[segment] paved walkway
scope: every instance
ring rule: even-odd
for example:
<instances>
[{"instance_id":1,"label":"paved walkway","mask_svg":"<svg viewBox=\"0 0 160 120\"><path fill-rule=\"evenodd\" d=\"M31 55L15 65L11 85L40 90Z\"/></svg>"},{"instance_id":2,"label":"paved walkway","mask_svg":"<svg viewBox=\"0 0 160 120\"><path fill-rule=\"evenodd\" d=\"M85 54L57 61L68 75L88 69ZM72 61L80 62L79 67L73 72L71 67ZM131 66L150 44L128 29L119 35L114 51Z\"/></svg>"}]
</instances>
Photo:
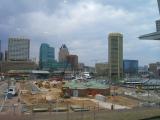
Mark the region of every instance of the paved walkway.
<instances>
[{"instance_id":1,"label":"paved walkway","mask_svg":"<svg viewBox=\"0 0 160 120\"><path fill-rule=\"evenodd\" d=\"M72 97L72 99L81 100L92 100L90 101L97 103L95 104L99 104L100 107L107 109L111 109L111 106L114 105L114 109L118 109L116 110L121 109L131 109L131 108L127 106L123 106L121 105L115 104L108 102L104 102L94 99L84 98Z\"/></svg>"},{"instance_id":2,"label":"paved walkway","mask_svg":"<svg viewBox=\"0 0 160 120\"><path fill-rule=\"evenodd\" d=\"M107 102L104 102L93 99L90 100L98 104L99 104L100 107L108 109L111 109L112 104L113 106L113 108L116 109L132 109L130 107L119 105Z\"/></svg>"}]
</instances>

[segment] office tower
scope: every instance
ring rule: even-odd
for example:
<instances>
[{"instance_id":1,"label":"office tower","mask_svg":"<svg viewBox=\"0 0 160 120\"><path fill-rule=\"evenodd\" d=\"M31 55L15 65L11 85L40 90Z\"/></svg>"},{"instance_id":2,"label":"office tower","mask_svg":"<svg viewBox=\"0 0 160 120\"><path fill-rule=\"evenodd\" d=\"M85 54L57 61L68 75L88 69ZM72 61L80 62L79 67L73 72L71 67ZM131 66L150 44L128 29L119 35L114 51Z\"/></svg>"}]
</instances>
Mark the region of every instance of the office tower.
<instances>
[{"instance_id":1,"label":"office tower","mask_svg":"<svg viewBox=\"0 0 160 120\"><path fill-rule=\"evenodd\" d=\"M78 70L78 56L76 55L68 55L67 58L67 63L71 65L71 69L75 71L76 70Z\"/></svg>"},{"instance_id":2,"label":"office tower","mask_svg":"<svg viewBox=\"0 0 160 120\"><path fill-rule=\"evenodd\" d=\"M0 53L1 51L1 39L0 41Z\"/></svg>"},{"instance_id":3,"label":"office tower","mask_svg":"<svg viewBox=\"0 0 160 120\"><path fill-rule=\"evenodd\" d=\"M29 61L30 44L30 40L26 38L9 38L8 45L8 59L11 61Z\"/></svg>"},{"instance_id":4,"label":"office tower","mask_svg":"<svg viewBox=\"0 0 160 120\"><path fill-rule=\"evenodd\" d=\"M109 68L109 75L112 80L117 80L121 78L122 78L123 72L123 35L119 33L110 33L108 39L108 52Z\"/></svg>"},{"instance_id":5,"label":"office tower","mask_svg":"<svg viewBox=\"0 0 160 120\"><path fill-rule=\"evenodd\" d=\"M67 46L64 44L63 43L59 51L59 62L63 62L62 63L67 61L67 57L69 54L69 52Z\"/></svg>"},{"instance_id":6,"label":"office tower","mask_svg":"<svg viewBox=\"0 0 160 120\"><path fill-rule=\"evenodd\" d=\"M42 43L40 47L39 63L39 65L41 69L48 69L48 70L52 68L52 67L55 62L55 49L54 48L49 46L48 44L44 43Z\"/></svg>"},{"instance_id":7,"label":"office tower","mask_svg":"<svg viewBox=\"0 0 160 120\"><path fill-rule=\"evenodd\" d=\"M0 61L3 61L3 56L4 58L3 53L3 52L0 52Z\"/></svg>"},{"instance_id":8,"label":"office tower","mask_svg":"<svg viewBox=\"0 0 160 120\"><path fill-rule=\"evenodd\" d=\"M150 63L149 66L149 71L154 77L159 78L160 76L159 72L160 68L160 62L155 62L157 63Z\"/></svg>"},{"instance_id":9,"label":"office tower","mask_svg":"<svg viewBox=\"0 0 160 120\"><path fill-rule=\"evenodd\" d=\"M1 39L0 42L0 61L4 60L3 59L3 53L1 49Z\"/></svg>"},{"instance_id":10,"label":"office tower","mask_svg":"<svg viewBox=\"0 0 160 120\"><path fill-rule=\"evenodd\" d=\"M123 73L130 76L135 75L139 74L138 73L138 60L123 60Z\"/></svg>"},{"instance_id":11,"label":"office tower","mask_svg":"<svg viewBox=\"0 0 160 120\"><path fill-rule=\"evenodd\" d=\"M5 56L4 60L7 61L8 61L8 52L9 51L5 50Z\"/></svg>"}]
</instances>

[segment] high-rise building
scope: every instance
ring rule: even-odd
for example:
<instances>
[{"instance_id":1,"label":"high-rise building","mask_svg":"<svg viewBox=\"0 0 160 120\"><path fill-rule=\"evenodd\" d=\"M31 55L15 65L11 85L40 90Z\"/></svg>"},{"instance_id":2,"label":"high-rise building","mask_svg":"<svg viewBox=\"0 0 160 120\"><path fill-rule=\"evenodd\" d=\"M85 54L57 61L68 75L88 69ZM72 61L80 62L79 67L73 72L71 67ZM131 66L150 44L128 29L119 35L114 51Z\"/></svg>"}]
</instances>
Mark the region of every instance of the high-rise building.
<instances>
[{"instance_id":1,"label":"high-rise building","mask_svg":"<svg viewBox=\"0 0 160 120\"><path fill-rule=\"evenodd\" d=\"M9 51L5 50L5 54L4 61L8 61L8 52Z\"/></svg>"},{"instance_id":2,"label":"high-rise building","mask_svg":"<svg viewBox=\"0 0 160 120\"><path fill-rule=\"evenodd\" d=\"M149 71L154 73L155 75L157 71L157 63L150 63L149 66Z\"/></svg>"},{"instance_id":3,"label":"high-rise building","mask_svg":"<svg viewBox=\"0 0 160 120\"><path fill-rule=\"evenodd\" d=\"M149 66L149 72L151 72L156 78L159 77L160 77L159 71L160 67L160 62L155 62L157 63L150 63Z\"/></svg>"},{"instance_id":4,"label":"high-rise building","mask_svg":"<svg viewBox=\"0 0 160 120\"><path fill-rule=\"evenodd\" d=\"M44 43L42 43L40 47L39 63L39 65L41 69L51 69L53 65L55 62L55 49L54 48L49 46L48 44Z\"/></svg>"},{"instance_id":5,"label":"high-rise building","mask_svg":"<svg viewBox=\"0 0 160 120\"><path fill-rule=\"evenodd\" d=\"M71 65L71 69L74 70L78 70L78 56L76 55L68 55L67 58L67 63Z\"/></svg>"},{"instance_id":6,"label":"high-rise building","mask_svg":"<svg viewBox=\"0 0 160 120\"><path fill-rule=\"evenodd\" d=\"M61 63L66 62L67 62L67 57L69 54L69 52L67 46L64 44L63 44L60 49L59 52L59 62L63 62Z\"/></svg>"},{"instance_id":7,"label":"high-rise building","mask_svg":"<svg viewBox=\"0 0 160 120\"><path fill-rule=\"evenodd\" d=\"M0 42L0 61L4 60L3 59L3 53L1 49L1 39Z\"/></svg>"},{"instance_id":8,"label":"high-rise building","mask_svg":"<svg viewBox=\"0 0 160 120\"><path fill-rule=\"evenodd\" d=\"M0 41L0 53L1 51L1 39Z\"/></svg>"},{"instance_id":9,"label":"high-rise building","mask_svg":"<svg viewBox=\"0 0 160 120\"><path fill-rule=\"evenodd\" d=\"M119 33L110 33L108 39L108 52L109 68L109 75L112 80L117 80L121 78L123 74L123 35Z\"/></svg>"},{"instance_id":10,"label":"high-rise building","mask_svg":"<svg viewBox=\"0 0 160 120\"><path fill-rule=\"evenodd\" d=\"M4 58L3 53L3 52L0 52L0 61L3 61L3 56Z\"/></svg>"},{"instance_id":11,"label":"high-rise building","mask_svg":"<svg viewBox=\"0 0 160 120\"><path fill-rule=\"evenodd\" d=\"M123 70L124 74L129 75L133 76L131 75L137 75L138 73L138 60L123 60Z\"/></svg>"},{"instance_id":12,"label":"high-rise building","mask_svg":"<svg viewBox=\"0 0 160 120\"><path fill-rule=\"evenodd\" d=\"M9 38L8 45L8 59L11 61L29 61L30 44L30 40L26 38Z\"/></svg>"}]
</instances>

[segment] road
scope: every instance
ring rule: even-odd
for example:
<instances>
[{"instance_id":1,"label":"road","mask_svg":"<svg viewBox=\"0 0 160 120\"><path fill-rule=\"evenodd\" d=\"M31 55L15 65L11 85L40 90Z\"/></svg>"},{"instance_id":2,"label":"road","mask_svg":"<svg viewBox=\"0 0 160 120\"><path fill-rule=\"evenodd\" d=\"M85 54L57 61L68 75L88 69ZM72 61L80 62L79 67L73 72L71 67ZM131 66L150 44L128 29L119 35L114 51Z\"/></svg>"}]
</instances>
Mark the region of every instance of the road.
<instances>
[{"instance_id":1,"label":"road","mask_svg":"<svg viewBox=\"0 0 160 120\"><path fill-rule=\"evenodd\" d=\"M6 82L2 82L4 83L0 83L0 105L4 105L3 106L2 112L7 112L5 113L10 112L15 112L20 113L21 110L20 109L21 104L19 103L18 102L18 96L15 96L10 99L6 99L6 101L4 101L5 97L5 95L4 91L7 91L8 85ZM19 83L14 84L16 85L16 86L18 90L20 86ZM11 84L13 85L12 82Z\"/></svg>"},{"instance_id":2,"label":"road","mask_svg":"<svg viewBox=\"0 0 160 120\"><path fill-rule=\"evenodd\" d=\"M5 97L5 93L3 92L7 91L8 84L6 82L2 81L0 83L0 105L2 103Z\"/></svg>"}]
</instances>

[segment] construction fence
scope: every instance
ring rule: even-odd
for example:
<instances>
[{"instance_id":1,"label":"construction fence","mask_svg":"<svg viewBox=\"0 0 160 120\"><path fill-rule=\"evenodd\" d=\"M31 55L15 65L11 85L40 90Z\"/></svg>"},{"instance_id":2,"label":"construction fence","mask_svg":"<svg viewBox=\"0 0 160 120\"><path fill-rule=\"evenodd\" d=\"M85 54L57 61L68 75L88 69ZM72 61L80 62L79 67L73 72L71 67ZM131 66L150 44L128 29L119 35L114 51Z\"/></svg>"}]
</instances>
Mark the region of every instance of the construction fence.
<instances>
[{"instance_id":1,"label":"construction fence","mask_svg":"<svg viewBox=\"0 0 160 120\"><path fill-rule=\"evenodd\" d=\"M140 112L150 110L152 111L148 113L150 114L153 111L155 111L155 115L159 115L160 112L160 106L149 107L139 108L135 108L130 110L126 109L120 110L112 110L104 109L96 107L84 108L78 108L78 106L68 106L68 108L67 110L63 108L57 108L53 106L51 106L49 110L49 107L48 109L43 107L27 106L25 105L20 108L19 106L5 106L4 105L3 110L0 114L0 120L106 120L106 117L110 120L109 118L110 114L113 114L112 118L113 117L114 119L114 116L126 113L126 114L133 113L133 115L135 114L141 114L137 116L141 117L139 118L144 118L143 117L139 116L144 114ZM147 111L145 114L148 115ZM121 119L116 119L119 120ZM158 110L159 112L157 112ZM115 118L114 120L116 120ZM20 110L22 111L19 111ZM8 115L5 115L6 114Z\"/></svg>"}]
</instances>

